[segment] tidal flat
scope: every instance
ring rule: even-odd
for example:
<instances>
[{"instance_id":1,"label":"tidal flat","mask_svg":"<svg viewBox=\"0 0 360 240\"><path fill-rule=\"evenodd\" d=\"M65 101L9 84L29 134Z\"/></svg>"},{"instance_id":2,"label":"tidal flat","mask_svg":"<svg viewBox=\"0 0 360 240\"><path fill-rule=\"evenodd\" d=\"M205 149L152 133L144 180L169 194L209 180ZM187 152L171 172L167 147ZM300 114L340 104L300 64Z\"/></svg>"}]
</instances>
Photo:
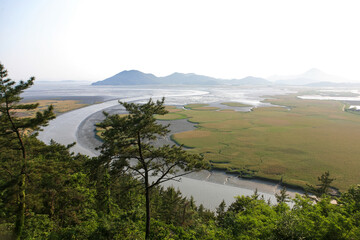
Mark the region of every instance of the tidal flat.
<instances>
[{"instance_id":1,"label":"tidal flat","mask_svg":"<svg viewBox=\"0 0 360 240\"><path fill-rule=\"evenodd\" d=\"M251 112L229 111L220 111L203 105L189 106L179 111L171 112L160 119L174 119L174 114L184 116L191 122L196 123L196 130L173 134L172 139L177 143L188 147L191 152L203 154L206 160L210 162L213 168L251 178L255 177L277 181L293 186L304 187L308 184L317 184L316 176L320 176L323 172L328 171L336 178L334 186L340 190L345 190L351 185L357 184L360 180L357 171L360 167L360 162L356 160L360 153L356 143L360 136L360 119L358 115L344 111L344 103L337 101L305 100L297 98L296 94L291 95L277 96L266 101L279 107L262 107L254 108Z\"/></svg>"},{"instance_id":2,"label":"tidal flat","mask_svg":"<svg viewBox=\"0 0 360 240\"><path fill-rule=\"evenodd\" d=\"M79 142L72 150L93 156L98 153L90 146L96 144L94 124L101 120L102 110L121 113L122 109L116 100L141 103L146 102L149 98L158 99L165 96L170 114L162 117L173 125L183 126L185 122L191 124L191 129L183 129L179 132L173 132L166 141L175 141L188 147L190 151L201 153L213 164L213 170L210 176L208 172L199 173L183 178L182 183L172 183L190 196L193 191L184 187L189 180L189 187L199 183L198 191L199 199L202 199L201 184L216 184L229 193L223 195L228 203L236 194L250 194L256 189L272 196L278 189L277 182L282 181L291 185L303 186L307 183L317 184L317 176L328 170L335 179L334 184L340 191L360 181L356 171L360 165L356 159L360 151L356 149L356 141L360 135L357 129L359 122L359 115L344 111L344 103L340 101L307 100L298 98L299 89L277 88L264 88L256 89L239 87L235 88L225 87L185 87L175 90L169 87L107 87L95 88L91 86L53 89L49 92L54 96L75 97L81 92L81 97L90 98L103 97L104 103L91 105L59 116L39 135L46 142L52 139L64 144ZM264 188L259 187L258 180L249 180L242 178L243 183L237 183L237 174L246 177L256 177L271 180L275 182L264 182ZM182 108L189 104L209 104L198 106L200 109ZM46 95L50 93L37 90L37 96ZM82 128L87 118L90 128ZM27 95L36 97L33 92L27 92ZM90 118L95 112L98 117ZM249 192L238 193L244 189ZM216 207L216 201L210 205ZM231 174L224 175L225 170Z\"/></svg>"}]
</instances>

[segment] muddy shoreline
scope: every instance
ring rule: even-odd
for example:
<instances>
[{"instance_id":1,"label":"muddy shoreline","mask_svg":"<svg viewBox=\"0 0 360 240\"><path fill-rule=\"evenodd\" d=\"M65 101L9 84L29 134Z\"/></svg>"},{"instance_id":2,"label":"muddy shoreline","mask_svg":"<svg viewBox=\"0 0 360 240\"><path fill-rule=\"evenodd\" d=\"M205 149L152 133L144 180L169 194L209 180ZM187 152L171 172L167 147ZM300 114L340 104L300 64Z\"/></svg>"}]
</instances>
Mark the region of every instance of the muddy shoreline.
<instances>
[{"instance_id":1,"label":"muddy shoreline","mask_svg":"<svg viewBox=\"0 0 360 240\"><path fill-rule=\"evenodd\" d=\"M291 197L295 197L296 194L302 194L303 192L302 188L296 186L292 186L284 184L280 184L280 182L257 177L249 178L240 178L238 174L228 173L224 170L211 169L213 170L204 170L186 175L184 178L190 178L196 180L209 182L224 185L240 188L244 188L253 191L256 189L260 192L272 194L279 192L282 186L286 186ZM103 120L104 118L101 110L89 116L83 121L81 123L77 131L78 144L92 151L96 156L100 153L94 149L101 145L101 141L96 137L95 124ZM179 120L162 120L158 122L164 125L169 125L170 132L163 138L159 139L154 145L160 146L166 144L172 145L177 144L171 140L171 135L182 132L196 130L196 124L190 122L186 119L181 119ZM120 106L111 107L104 110L111 114L116 114L125 113L124 109Z\"/></svg>"},{"instance_id":2,"label":"muddy shoreline","mask_svg":"<svg viewBox=\"0 0 360 240\"><path fill-rule=\"evenodd\" d=\"M233 174L228 174L224 171L211 170L213 171L203 171L192 173L181 178L181 181L170 181L162 184L163 187L173 186L181 191L185 197L189 197L193 196L197 204L202 204L207 208L213 210L224 200L228 206L234 201L234 197L240 195L252 195L256 189L266 200L269 199L272 203L276 203L275 195L281 186L276 183L270 181L254 179L242 179ZM51 139L65 145L75 142L78 143L71 149L76 153L81 153L92 157L100 154L94 149L102 143L95 136L95 123L101 121L103 117L102 111L106 111L110 113L120 113L125 111L117 100L110 100L105 102L94 104L62 114L50 122L49 126L45 127L44 131L40 132L38 138L48 144ZM170 134L166 137L160 140L157 144L176 144L170 139L171 134L178 132L189 131L195 129L195 124L189 122L185 119L180 120L166 121L158 121L164 124L170 123ZM145 95L141 97L131 97L120 99L123 101L129 102L136 101L141 101L149 97ZM289 195L293 197L297 193L303 194L297 189L288 188ZM194 96L199 93L196 92Z\"/></svg>"}]
</instances>

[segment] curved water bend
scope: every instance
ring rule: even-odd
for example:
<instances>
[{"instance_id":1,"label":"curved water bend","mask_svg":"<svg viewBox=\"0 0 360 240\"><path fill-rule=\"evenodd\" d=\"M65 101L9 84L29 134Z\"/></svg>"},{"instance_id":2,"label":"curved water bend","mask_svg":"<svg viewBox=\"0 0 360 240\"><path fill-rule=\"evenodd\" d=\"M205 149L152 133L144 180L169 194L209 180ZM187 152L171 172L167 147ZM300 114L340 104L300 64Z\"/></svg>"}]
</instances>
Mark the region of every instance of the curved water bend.
<instances>
[{"instance_id":1,"label":"curved water bend","mask_svg":"<svg viewBox=\"0 0 360 240\"><path fill-rule=\"evenodd\" d=\"M265 183L257 183L252 180L251 184L246 183L246 187L231 185L215 183L219 181L212 182L202 178L198 179L191 177L183 177L181 182L167 182L162 185L165 186L173 186L180 189L183 194L188 197L193 196L195 201L199 204L202 204L206 207L213 210L224 200L228 206L234 200L234 196L241 195L251 195L255 188L260 188ZM52 139L59 143L66 145L75 142L79 142L77 133L80 126L89 116L95 113L118 105L118 100L112 100L103 103L92 105L63 114L50 122L48 126L44 128L42 132L40 132L38 138L48 144ZM75 153L80 153L91 156L96 156L97 154L95 150L77 143L72 149ZM276 188L269 183L269 187L275 190L264 192L259 192L265 199L269 199L273 202L276 202L274 195ZM143 96L139 97L120 99L123 101L137 101L147 99L151 97L155 98L159 98L159 96Z\"/></svg>"},{"instance_id":2,"label":"curved water bend","mask_svg":"<svg viewBox=\"0 0 360 240\"><path fill-rule=\"evenodd\" d=\"M118 100L111 100L109 101L92 105L82 108L68 112L56 117L54 120L50 121L49 125L43 128L43 130L39 134L38 139L41 140L47 144L49 144L51 139L55 141L64 145L70 144L74 142L79 142L77 132L81 124L86 118L95 113L117 105L119 105ZM132 97L121 99L120 100L124 102L129 102L133 101L146 100L150 98L159 99L163 97L167 97L188 96L194 96L205 95L209 93L205 91L181 91L171 93L166 93L162 95L144 95L140 97ZM80 144L76 144L72 149L72 151L90 156L96 156L96 150L91 150L85 146L83 146Z\"/></svg>"},{"instance_id":3,"label":"curved water bend","mask_svg":"<svg viewBox=\"0 0 360 240\"><path fill-rule=\"evenodd\" d=\"M77 131L82 121L88 116L98 111L114 106L118 104L118 100L113 100L106 102L92 105L79 109L68 112L57 117L54 120L50 121L49 125L44 128L43 127L43 131L39 132L38 139L49 145L51 139L61 144L67 145L77 141ZM76 144L71 150L77 153L80 153L91 156L95 156L94 152L78 144Z\"/></svg>"}]
</instances>

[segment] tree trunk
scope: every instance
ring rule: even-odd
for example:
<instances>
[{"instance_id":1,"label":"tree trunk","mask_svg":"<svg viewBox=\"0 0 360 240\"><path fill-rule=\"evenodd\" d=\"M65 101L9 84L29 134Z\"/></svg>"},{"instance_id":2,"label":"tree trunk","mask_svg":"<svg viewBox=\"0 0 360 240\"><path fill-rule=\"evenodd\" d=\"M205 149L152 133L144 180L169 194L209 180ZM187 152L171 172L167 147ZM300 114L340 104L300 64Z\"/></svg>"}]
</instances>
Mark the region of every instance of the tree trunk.
<instances>
[{"instance_id":1,"label":"tree trunk","mask_svg":"<svg viewBox=\"0 0 360 240\"><path fill-rule=\"evenodd\" d=\"M21 237L24 226L25 216L25 210L26 206L25 203L26 191L25 193L26 187L26 152L25 147L20 131L16 125L15 124L10 113L9 101L7 97L6 99L6 113L12 127L12 131L16 134L22 154L22 162L20 178L19 185L19 207L15 224L15 228L14 231L16 239L20 239Z\"/></svg>"},{"instance_id":2,"label":"tree trunk","mask_svg":"<svg viewBox=\"0 0 360 240\"><path fill-rule=\"evenodd\" d=\"M148 178L148 173L146 170L145 175L145 187L146 205L146 232L145 239L149 239L150 235L150 195L149 197L150 193Z\"/></svg>"},{"instance_id":3,"label":"tree trunk","mask_svg":"<svg viewBox=\"0 0 360 240\"><path fill-rule=\"evenodd\" d=\"M26 194L25 192L26 182L25 165L23 165L20 178L21 178L19 184L19 207L16 221L15 226L15 233L16 239L20 239L21 237L24 226L25 216L25 207L26 209L25 200Z\"/></svg>"}]
</instances>

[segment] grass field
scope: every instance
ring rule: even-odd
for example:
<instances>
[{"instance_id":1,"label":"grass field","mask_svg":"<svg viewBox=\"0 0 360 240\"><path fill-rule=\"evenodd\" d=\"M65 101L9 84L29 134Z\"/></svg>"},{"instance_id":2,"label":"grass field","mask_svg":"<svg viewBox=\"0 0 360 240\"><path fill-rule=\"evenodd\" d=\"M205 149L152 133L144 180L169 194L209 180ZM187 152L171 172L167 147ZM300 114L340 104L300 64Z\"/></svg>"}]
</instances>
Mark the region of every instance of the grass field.
<instances>
[{"instance_id":1,"label":"grass field","mask_svg":"<svg viewBox=\"0 0 360 240\"><path fill-rule=\"evenodd\" d=\"M174 106L168 106L164 107L169 111L169 113L165 115L156 115L156 118L159 120L173 120L186 119L187 117L186 115L182 113L184 111L181 109L177 108Z\"/></svg>"},{"instance_id":2,"label":"grass field","mask_svg":"<svg viewBox=\"0 0 360 240\"><path fill-rule=\"evenodd\" d=\"M223 105L233 107L251 107L251 105L249 105L237 102L223 102L225 103L220 103Z\"/></svg>"},{"instance_id":3,"label":"grass field","mask_svg":"<svg viewBox=\"0 0 360 240\"><path fill-rule=\"evenodd\" d=\"M176 119L176 116L186 117L192 122L199 123L196 130L176 134L171 137L177 142L191 148L189 151L204 154L205 159L211 162L214 168L219 168L249 176L255 175L261 177L278 180L282 179L287 183L301 186L317 183L317 177L329 169L331 177L335 177L334 186L344 191L351 185L360 183L360 176L358 172L360 168L360 149L357 142L360 138L360 116L343 111L344 104L336 101L302 100L293 95L277 97L268 101L277 105L288 106L288 108L276 107L255 108L253 112L218 111L203 109L208 105L187 105L184 109L180 109L161 117L167 120Z\"/></svg>"},{"instance_id":4,"label":"grass field","mask_svg":"<svg viewBox=\"0 0 360 240\"><path fill-rule=\"evenodd\" d=\"M216 107L209 107L208 104L187 104L189 105L185 105L184 108L187 109L195 110L200 111L212 111L220 109Z\"/></svg>"},{"instance_id":5,"label":"grass field","mask_svg":"<svg viewBox=\"0 0 360 240\"><path fill-rule=\"evenodd\" d=\"M83 107L89 105L87 104L82 104L80 101L76 100L36 100L38 101L24 102L33 104L35 103L39 103L39 107L34 111L18 110L17 112L20 117L25 117L34 116L35 112L38 111L44 110L49 106L52 104L54 107L54 112L56 115L69 111Z\"/></svg>"}]
</instances>

